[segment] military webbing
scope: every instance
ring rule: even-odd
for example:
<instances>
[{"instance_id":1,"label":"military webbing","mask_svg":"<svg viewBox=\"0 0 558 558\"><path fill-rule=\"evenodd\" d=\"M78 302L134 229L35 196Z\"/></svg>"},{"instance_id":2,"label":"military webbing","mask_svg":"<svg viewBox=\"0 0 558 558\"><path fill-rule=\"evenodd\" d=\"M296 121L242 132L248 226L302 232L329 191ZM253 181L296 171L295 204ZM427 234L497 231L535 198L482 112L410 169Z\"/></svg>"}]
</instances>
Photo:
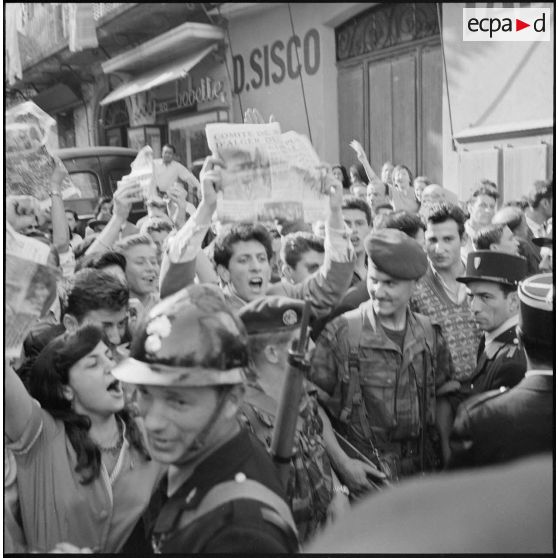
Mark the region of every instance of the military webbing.
<instances>
[{"instance_id":1,"label":"military webbing","mask_svg":"<svg viewBox=\"0 0 558 558\"><path fill-rule=\"evenodd\" d=\"M379 458L375 434L369 423L365 404L363 400L359 375L360 366L359 351L364 315L360 307L344 314L348 324L349 358L348 357L349 375L347 379L347 389L339 419L344 423L348 422L354 405L357 405L359 420L364 436L371 444L374 454ZM414 314L415 319L423 331L427 350L432 358L434 342L434 330L428 318L418 314ZM424 378L422 392L421 417L421 460L424 453L424 431L426 419L427 363L424 355Z\"/></svg>"}]
</instances>

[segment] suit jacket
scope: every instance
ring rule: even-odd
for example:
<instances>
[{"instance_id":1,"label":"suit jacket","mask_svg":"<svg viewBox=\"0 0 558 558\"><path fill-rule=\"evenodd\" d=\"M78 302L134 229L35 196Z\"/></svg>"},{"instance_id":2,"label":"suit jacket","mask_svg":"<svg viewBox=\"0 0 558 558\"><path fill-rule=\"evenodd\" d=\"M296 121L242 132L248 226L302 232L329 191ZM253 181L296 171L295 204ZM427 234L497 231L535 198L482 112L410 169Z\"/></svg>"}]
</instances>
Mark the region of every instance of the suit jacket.
<instances>
[{"instance_id":1,"label":"suit jacket","mask_svg":"<svg viewBox=\"0 0 558 558\"><path fill-rule=\"evenodd\" d=\"M510 388L518 384L524 376L527 366L524 354L519 348L515 332L515 327L511 327L497 337L485 348L484 339L480 343L476 368L471 379L471 394L476 394L504 387Z\"/></svg>"},{"instance_id":2,"label":"suit jacket","mask_svg":"<svg viewBox=\"0 0 558 558\"><path fill-rule=\"evenodd\" d=\"M535 375L524 378L521 382L511 389L502 388L471 397L459 407L450 438L452 453L450 464L451 468L478 466L506 462L520 457L542 452L552 452L555 441L554 407L553 402L555 381L554 376Z\"/></svg>"}]
</instances>

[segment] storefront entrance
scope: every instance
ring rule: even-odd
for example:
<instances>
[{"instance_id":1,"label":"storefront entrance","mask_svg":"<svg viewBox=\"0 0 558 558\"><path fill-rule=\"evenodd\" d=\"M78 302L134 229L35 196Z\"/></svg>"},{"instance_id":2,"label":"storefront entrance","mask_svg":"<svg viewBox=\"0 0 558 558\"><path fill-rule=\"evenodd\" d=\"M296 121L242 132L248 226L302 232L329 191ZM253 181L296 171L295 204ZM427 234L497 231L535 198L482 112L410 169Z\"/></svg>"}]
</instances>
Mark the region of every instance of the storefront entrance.
<instances>
[{"instance_id":1,"label":"storefront entrance","mask_svg":"<svg viewBox=\"0 0 558 558\"><path fill-rule=\"evenodd\" d=\"M338 72L340 148L341 162L347 166L357 161L348 143L355 138L363 144L373 167L378 173L384 161L406 164L415 175L425 175L435 182L442 182L442 96L443 86L442 61L436 5L414 4L380 5L361 14L336 29Z\"/></svg>"}]
</instances>

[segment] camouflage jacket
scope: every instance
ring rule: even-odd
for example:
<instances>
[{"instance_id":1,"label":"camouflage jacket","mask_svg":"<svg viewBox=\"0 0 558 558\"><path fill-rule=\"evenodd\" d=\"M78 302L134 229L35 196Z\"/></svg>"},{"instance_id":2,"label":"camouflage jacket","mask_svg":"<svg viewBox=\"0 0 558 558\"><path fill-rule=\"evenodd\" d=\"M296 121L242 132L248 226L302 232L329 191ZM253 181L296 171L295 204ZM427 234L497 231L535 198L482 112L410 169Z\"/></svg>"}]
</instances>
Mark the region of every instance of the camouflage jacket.
<instances>
[{"instance_id":1,"label":"camouflage jacket","mask_svg":"<svg viewBox=\"0 0 558 558\"><path fill-rule=\"evenodd\" d=\"M361 423L357 405L353 406L348 422L347 437L362 453L369 454L371 440L380 452L398 452L402 444L418 441L421 433L421 410L422 400L426 402L424 427L434 426L436 418L436 393L453 375L453 364L449 350L439 328L426 319L407 310L406 329L402 350L387 336L373 310L371 301L366 301L352 312L357 313L362 321L360 339L349 340L349 312L336 318L325 327L316 344L310 375L310 379L320 390L319 396L334 418L339 418L343 407L343 389L349 375L349 357L352 346L356 346L358 351L360 387L369 425L375 440L366 439ZM427 337L434 341L428 342Z\"/></svg>"},{"instance_id":2,"label":"camouflage jacket","mask_svg":"<svg viewBox=\"0 0 558 558\"><path fill-rule=\"evenodd\" d=\"M323 436L323 424L318 412L316 392L305 391L298 421L290 473L286 491L287 501L291 508L301 542L307 541L327 520L327 509L333 497L332 469L325 447ZM278 403L265 393L257 383L251 382L247 389L239 416L240 424L252 431L269 451Z\"/></svg>"}]
</instances>

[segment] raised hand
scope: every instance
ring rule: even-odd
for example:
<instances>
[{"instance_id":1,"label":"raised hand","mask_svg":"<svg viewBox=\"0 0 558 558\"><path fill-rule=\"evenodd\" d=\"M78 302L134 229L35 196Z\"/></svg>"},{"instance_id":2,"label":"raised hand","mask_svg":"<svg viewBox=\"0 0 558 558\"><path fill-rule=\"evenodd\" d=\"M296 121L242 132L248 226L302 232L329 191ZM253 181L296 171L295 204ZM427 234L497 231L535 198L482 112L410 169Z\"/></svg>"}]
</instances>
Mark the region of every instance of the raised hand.
<instances>
[{"instance_id":1,"label":"raised hand","mask_svg":"<svg viewBox=\"0 0 558 558\"><path fill-rule=\"evenodd\" d=\"M361 144L356 140L352 140L349 145L356 153L358 159L362 164L367 158L365 152Z\"/></svg>"},{"instance_id":2,"label":"raised hand","mask_svg":"<svg viewBox=\"0 0 558 558\"><path fill-rule=\"evenodd\" d=\"M356 140L352 140L349 145L356 153L358 159L364 167L365 171L370 182L379 181L380 179L371 166L364 150L361 144Z\"/></svg>"},{"instance_id":3,"label":"raised hand","mask_svg":"<svg viewBox=\"0 0 558 558\"><path fill-rule=\"evenodd\" d=\"M200 173L200 179L202 194L202 202L203 202L213 208L215 208L217 204L217 192L222 189L222 167L225 166L223 161L216 157L212 156L208 156L205 160Z\"/></svg>"},{"instance_id":4,"label":"raised hand","mask_svg":"<svg viewBox=\"0 0 558 558\"><path fill-rule=\"evenodd\" d=\"M123 220L127 219L133 203L142 200L142 187L139 181L136 182L120 183L113 196L113 215Z\"/></svg>"}]
</instances>

